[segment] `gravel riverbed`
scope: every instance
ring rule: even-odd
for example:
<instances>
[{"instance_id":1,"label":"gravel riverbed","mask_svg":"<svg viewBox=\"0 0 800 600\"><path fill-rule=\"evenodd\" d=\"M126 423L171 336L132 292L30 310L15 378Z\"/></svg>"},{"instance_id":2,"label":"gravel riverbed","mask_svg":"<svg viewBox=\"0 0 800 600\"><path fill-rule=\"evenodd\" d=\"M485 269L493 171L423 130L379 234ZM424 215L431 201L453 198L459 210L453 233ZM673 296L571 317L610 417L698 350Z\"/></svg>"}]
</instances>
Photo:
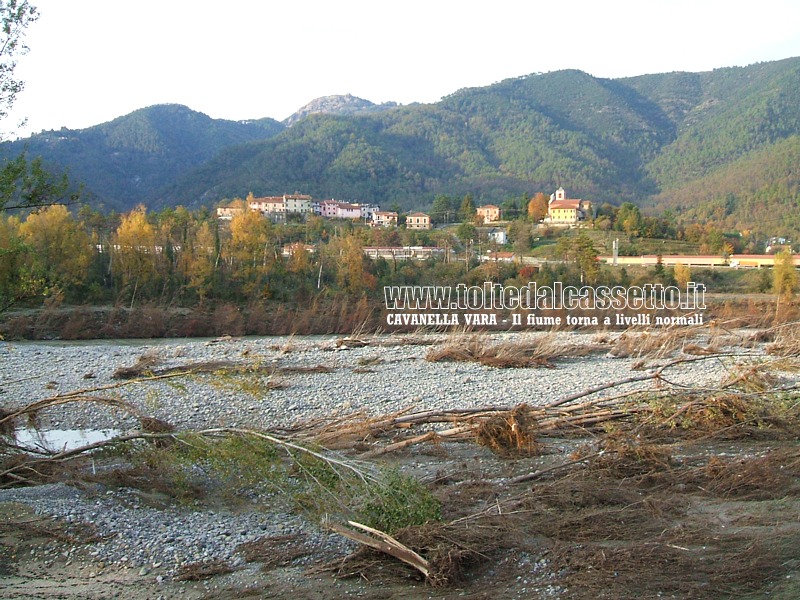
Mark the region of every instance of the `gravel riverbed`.
<instances>
[{"instance_id":1,"label":"gravel riverbed","mask_svg":"<svg viewBox=\"0 0 800 600\"><path fill-rule=\"evenodd\" d=\"M0 406L8 410L60 393L111 386L121 382L111 377L117 369L134 365L143 355L157 358L157 369L219 360L274 368L273 375L259 374L253 387L245 387L211 372L90 392L122 398L144 413L164 420L183 430L222 426L270 429L360 411L381 415L407 409L416 411L494 405L545 404L579 391L648 372L634 369L638 358L612 358L603 353L554 360L554 368L495 369L474 363L426 362L432 343L452 343L452 336L430 336L425 344L403 343L403 337L369 338L369 345L352 348L333 337L49 343L0 343ZM184 507L154 508L130 490L82 490L61 484L0 491L0 502L20 502L32 506L37 513L70 523L90 523L101 539L87 548L93 561L126 565L169 578L182 565L219 558L237 567L242 561L235 547L263 537L301 533L318 546L333 551L343 548L343 540L324 534L294 515L260 510L194 510ZM43 429L134 429L138 422L127 414L85 402L52 409L40 416ZM672 367L667 374L669 381L685 385L718 385L728 373L731 361L710 359ZM577 345L595 343L595 334L561 333L563 343ZM537 334L496 334L496 342L524 335L529 340ZM267 380L282 382L280 389L267 389ZM653 381L621 387L654 386ZM321 366L327 369L306 373L304 369ZM668 361L654 361L650 369Z\"/></svg>"}]
</instances>

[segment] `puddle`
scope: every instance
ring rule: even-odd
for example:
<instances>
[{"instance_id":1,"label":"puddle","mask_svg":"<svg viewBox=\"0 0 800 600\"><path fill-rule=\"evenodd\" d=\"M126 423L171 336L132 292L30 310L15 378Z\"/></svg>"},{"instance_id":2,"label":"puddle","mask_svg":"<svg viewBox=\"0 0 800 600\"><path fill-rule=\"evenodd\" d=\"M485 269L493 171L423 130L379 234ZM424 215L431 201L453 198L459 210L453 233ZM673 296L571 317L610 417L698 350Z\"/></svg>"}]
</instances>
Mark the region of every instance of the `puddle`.
<instances>
[{"instance_id":1,"label":"puddle","mask_svg":"<svg viewBox=\"0 0 800 600\"><path fill-rule=\"evenodd\" d=\"M22 428L15 431L17 445L33 449L41 449L58 452L59 451L70 450L98 442L107 440L120 435L122 431L115 429L104 429L100 430L90 429L66 429L38 430L30 428Z\"/></svg>"}]
</instances>

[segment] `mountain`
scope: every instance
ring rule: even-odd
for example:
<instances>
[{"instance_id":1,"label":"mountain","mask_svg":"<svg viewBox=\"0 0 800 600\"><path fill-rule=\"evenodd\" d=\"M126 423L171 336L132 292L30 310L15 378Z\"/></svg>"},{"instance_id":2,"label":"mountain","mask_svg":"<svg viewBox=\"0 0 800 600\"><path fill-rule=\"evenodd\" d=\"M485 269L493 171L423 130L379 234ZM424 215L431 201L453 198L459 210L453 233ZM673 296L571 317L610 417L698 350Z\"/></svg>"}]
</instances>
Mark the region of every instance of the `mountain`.
<instances>
[{"instance_id":1,"label":"mountain","mask_svg":"<svg viewBox=\"0 0 800 600\"><path fill-rule=\"evenodd\" d=\"M85 184L85 198L108 209L126 210L140 203L150 203L159 190L213 157L225 148L272 137L284 129L282 124L272 119L264 119L242 122L214 119L181 105L158 105L138 110L109 122L82 130L45 131L25 139L0 145L1 156L14 156L24 151L31 156L42 156L46 164L56 171L67 170L72 180Z\"/></svg>"},{"instance_id":2,"label":"mountain","mask_svg":"<svg viewBox=\"0 0 800 600\"><path fill-rule=\"evenodd\" d=\"M435 104L396 107L369 115L310 115L274 138L242 147L228 149L174 185L166 196L208 202L253 192L257 195L300 190L318 197L338 197L398 204L405 208L425 208L440 193L456 196L471 193L479 202L495 202L564 186L572 196L617 204L627 200L657 210L671 209L678 217L716 221L732 228L753 228L752 214L759 212L767 188L779 204L798 204L797 170L791 166L793 137L800 133L800 58L697 73L671 73L610 80L571 70L513 78L487 87L460 90ZM792 222L800 232L800 216L793 211L786 218L758 219L757 224ZM749 173L747 182L738 181L734 174ZM727 216L717 209L721 201L727 202Z\"/></svg>"},{"instance_id":3,"label":"mountain","mask_svg":"<svg viewBox=\"0 0 800 600\"><path fill-rule=\"evenodd\" d=\"M146 182L131 179L131 170L110 161L112 152L135 152L111 145L107 125L68 134L81 142L61 146L29 140L51 162L67 161L73 174L82 176L91 190L114 190L121 206L146 201L152 206L213 204L228 198L302 191L319 198L332 197L399 205L406 209L427 208L438 193L458 197L471 193L476 202L500 202L563 186L571 196L618 204L627 200L653 211L669 210L679 220L713 223L732 229L751 229L774 235L800 235L800 61L800 57L699 73L677 72L616 79L598 78L577 70L526 75L484 87L459 90L434 104L378 105L350 96L325 97L310 103L283 124L272 121L231 124L242 128L261 127L252 137L238 141L232 135L201 155L189 145L170 142L168 151L156 152L157 140L167 140L175 126L167 123L155 134L152 127L127 125L126 143L148 158L153 174ZM195 118L203 126L228 131L219 122ZM137 122L136 113L120 119L121 124Z\"/></svg>"},{"instance_id":4,"label":"mountain","mask_svg":"<svg viewBox=\"0 0 800 600\"><path fill-rule=\"evenodd\" d=\"M301 108L282 122L288 127L312 114L352 115L379 112L398 105L392 102L377 105L367 100L348 94L344 95L334 95L317 98Z\"/></svg>"}]
</instances>

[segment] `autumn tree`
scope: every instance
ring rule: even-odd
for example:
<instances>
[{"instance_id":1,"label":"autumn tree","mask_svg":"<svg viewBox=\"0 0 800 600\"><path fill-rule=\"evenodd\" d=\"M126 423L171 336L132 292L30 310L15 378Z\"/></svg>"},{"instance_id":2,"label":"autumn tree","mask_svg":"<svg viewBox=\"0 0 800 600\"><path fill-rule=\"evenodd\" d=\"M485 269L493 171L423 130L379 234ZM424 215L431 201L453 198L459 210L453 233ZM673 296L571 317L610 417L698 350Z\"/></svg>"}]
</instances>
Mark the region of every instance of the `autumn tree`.
<instances>
[{"instance_id":1,"label":"autumn tree","mask_svg":"<svg viewBox=\"0 0 800 600\"><path fill-rule=\"evenodd\" d=\"M783 300L787 301L792 299L796 293L798 288L798 276L797 269L794 263L794 258L789 251L783 250L775 255L775 261L773 269L773 291L779 300Z\"/></svg>"},{"instance_id":2,"label":"autumn tree","mask_svg":"<svg viewBox=\"0 0 800 600\"><path fill-rule=\"evenodd\" d=\"M529 220L535 223L541 222L548 215L549 205L549 200L545 193L538 192L529 200L527 207L527 213Z\"/></svg>"},{"instance_id":3,"label":"autumn tree","mask_svg":"<svg viewBox=\"0 0 800 600\"><path fill-rule=\"evenodd\" d=\"M674 276L677 283L681 288L685 289L687 284L687 283L691 281L691 272L690 267L681 263L677 263L674 267Z\"/></svg>"},{"instance_id":4,"label":"autumn tree","mask_svg":"<svg viewBox=\"0 0 800 600\"><path fill-rule=\"evenodd\" d=\"M182 248L180 260L181 270L187 281L187 287L195 292L198 296L200 305L204 303L213 289L214 283L214 275L219 264L220 252L217 233L214 226L207 221L203 221L194 231Z\"/></svg>"},{"instance_id":5,"label":"autumn tree","mask_svg":"<svg viewBox=\"0 0 800 600\"><path fill-rule=\"evenodd\" d=\"M260 213L252 210L246 210L233 216L230 222L230 239L223 249L223 254L232 264L232 279L239 284L242 294L251 299L270 297L268 278L270 271L276 260L275 238L271 222Z\"/></svg>"},{"instance_id":6,"label":"autumn tree","mask_svg":"<svg viewBox=\"0 0 800 600\"><path fill-rule=\"evenodd\" d=\"M87 270L92 259L93 253L89 236L64 205L54 205L29 214L20 229L23 240L30 249L29 258L31 266L30 271L36 277L40 278L49 286L54 286L62 290L74 288L85 282Z\"/></svg>"},{"instance_id":7,"label":"autumn tree","mask_svg":"<svg viewBox=\"0 0 800 600\"><path fill-rule=\"evenodd\" d=\"M54 176L44 168L40 158L30 161L22 154L14 158L7 158L0 163L0 210L46 206L51 204L76 200L77 194L68 195L69 184L66 176ZM24 82L15 76L17 58L29 50L23 41L27 28L39 18L39 12L26 0L0 0L0 90L0 120L7 117L18 95L24 89ZM0 275L8 283L0 294L0 313L5 310L20 298L39 294L42 290L36 288L36 280L28 274L8 272ZM5 247L0 247L0 258L6 268L19 268L23 245L19 238L9 234L7 220L3 227L7 231L3 234ZM5 136L0 132L0 140Z\"/></svg>"},{"instance_id":8,"label":"autumn tree","mask_svg":"<svg viewBox=\"0 0 800 600\"><path fill-rule=\"evenodd\" d=\"M157 274L155 257L156 251L156 233L154 228L147 219L146 208L141 205L121 218L121 222L112 239L112 270L120 284L120 295L127 294L130 290L131 306L134 305L139 290L155 282Z\"/></svg>"},{"instance_id":9,"label":"autumn tree","mask_svg":"<svg viewBox=\"0 0 800 600\"><path fill-rule=\"evenodd\" d=\"M617 229L623 231L629 235L634 236L639 236L643 225L641 212L637 206L629 202L622 204L616 214L615 224Z\"/></svg>"},{"instance_id":10,"label":"autumn tree","mask_svg":"<svg viewBox=\"0 0 800 600\"><path fill-rule=\"evenodd\" d=\"M336 267L336 281L338 287L354 295L361 295L368 289L373 288L375 283L374 278L365 268L364 263L366 259L363 248L363 243L356 232L339 238L331 244L331 259L335 261Z\"/></svg>"}]
</instances>

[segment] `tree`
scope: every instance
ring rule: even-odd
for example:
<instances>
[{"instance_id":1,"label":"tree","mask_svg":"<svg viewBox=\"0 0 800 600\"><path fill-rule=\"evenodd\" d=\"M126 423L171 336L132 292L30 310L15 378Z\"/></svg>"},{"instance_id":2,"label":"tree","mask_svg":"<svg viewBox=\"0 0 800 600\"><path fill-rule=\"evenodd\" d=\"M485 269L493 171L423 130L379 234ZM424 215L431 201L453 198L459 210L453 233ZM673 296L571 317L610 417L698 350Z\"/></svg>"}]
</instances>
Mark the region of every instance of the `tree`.
<instances>
[{"instance_id":1,"label":"tree","mask_svg":"<svg viewBox=\"0 0 800 600\"><path fill-rule=\"evenodd\" d=\"M527 207L527 214L529 219L535 223L541 222L548 213L549 203L548 198L543 192L538 192L529 200Z\"/></svg>"},{"instance_id":2,"label":"tree","mask_svg":"<svg viewBox=\"0 0 800 600\"><path fill-rule=\"evenodd\" d=\"M17 157L3 162L0 166L0 210L27 207L40 207L63 202L69 189L69 184L66 175L55 176L43 168L40 157L30 161L22 154ZM18 95L24 89L24 82L16 78L14 73L18 57L25 54L28 49L23 40L27 27L38 19L40 13L26 0L0 0L0 21L2 25L0 32L0 120L6 118ZM73 201L77 199L76 193L68 200ZM0 132L0 141L5 136Z\"/></svg>"},{"instance_id":3,"label":"tree","mask_svg":"<svg viewBox=\"0 0 800 600\"><path fill-rule=\"evenodd\" d=\"M634 236L640 235L642 226L642 217L639 208L630 202L626 202L621 205L616 216L616 225L618 230L622 230L629 235Z\"/></svg>"},{"instance_id":4,"label":"tree","mask_svg":"<svg viewBox=\"0 0 800 600\"><path fill-rule=\"evenodd\" d=\"M24 268L24 256L26 248L21 238L19 218L15 217L5 218L0 214L0 314L22 299L35 295L37 290L41 287Z\"/></svg>"},{"instance_id":5,"label":"tree","mask_svg":"<svg viewBox=\"0 0 800 600\"><path fill-rule=\"evenodd\" d=\"M17 97L24 87L24 82L15 78L14 74L17 57L26 53L28 49L23 40L27 27L38 19L40 13L26 0L0 0L0 20L2 24L2 30L0 34L0 119L6 118Z\"/></svg>"},{"instance_id":6,"label":"tree","mask_svg":"<svg viewBox=\"0 0 800 600\"><path fill-rule=\"evenodd\" d=\"M466 244L470 241L476 240L478 235L476 227L472 223L466 222L462 222L458 227L456 231L456 235L462 242Z\"/></svg>"},{"instance_id":7,"label":"tree","mask_svg":"<svg viewBox=\"0 0 800 600\"><path fill-rule=\"evenodd\" d=\"M69 188L66 175L55 177L43 168L41 159L29 160L22 154L16 158L4 160L0 165L0 211L25 207L41 207L63 202ZM19 93L24 89L24 82L14 76L17 58L28 50L23 40L27 27L38 19L40 13L26 0L0 0L0 21L2 25L0 32L0 120L7 117ZM15 282L13 286L4 286L4 291L0 292L0 314L22 297L36 296L41 292L43 283L27 274L10 272L6 282ZM17 238L13 243L0 252L9 268L21 268L18 261L23 246ZM76 194L70 198L71 202L77 199ZM0 132L0 142L6 136Z\"/></svg>"},{"instance_id":8,"label":"tree","mask_svg":"<svg viewBox=\"0 0 800 600\"><path fill-rule=\"evenodd\" d=\"M678 263L674 267L674 276L677 283L681 288L686 288L687 283L691 281L691 271L689 266Z\"/></svg>"},{"instance_id":9,"label":"tree","mask_svg":"<svg viewBox=\"0 0 800 600\"><path fill-rule=\"evenodd\" d=\"M459 221L463 223L471 221L476 214L476 210L471 194L467 194L464 198L461 204L460 208L458 212Z\"/></svg>"},{"instance_id":10,"label":"tree","mask_svg":"<svg viewBox=\"0 0 800 600\"><path fill-rule=\"evenodd\" d=\"M773 291L779 300L791 300L798 288L798 275L792 254L785 249L775 255L775 262L773 270Z\"/></svg>"},{"instance_id":11,"label":"tree","mask_svg":"<svg viewBox=\"0 0 800 600\"><path fill-rule=\"evenodd\" d=\"M577 237L563 236L557 241L557 249L565 262L574 264L579 268L581 282L590 283L594 283L598 275L599 271L597 260L597 254L592 241L582 230Z\"/></svg>"},{"instance_id":12,"label":"tree","mask_svg":"<svg viewBox=\"0 0 800 600\"><path fill-rule=\"evenodd\" d=\"M219 258L216 235L208 221L203 221L191 237L189 242L183 249L181 254L183 262L183 271L188 280L188 287L194 290L198 296L201 307L213 287L215 273Z\"/></svg>"},{"instance_id":13,"label":"tree","mask_svg":"<svg viewBox=\"0 0 800 600\"><path fill-rule=\"evenodd\" d=\"M438 195L434 200L431 208L430 215L432 222L436 224L449 223L454 214L453 204L450 198L445 195Z\"/></svg>"},{"instance_id":14,"label":"tree","mask_svg":"<svg viewBox=\"0 0 800 600\"><path fill-rule=\"evenodd\" d=\"M532 244L531 225L523 220L516 220L511 223L508 228L508 237L510 242L513 246L514 250L518 255L522 255L530 250Z\"/></svg>"},{"instance_id":15,"label":"tree","mask_svg":"<svg viewBox=\"0 0 800 600\"><path fill-rule=\"evenodd\" d=\"M227 256L233 264L233 278L240 283L243 294L252 299L264 298L269 297L271 290L266 282L276 258L275 239L271 222L257 211L246 210L231 219L230 225L231 239L226 248Z\"/></svg>"},{"instance_id":16,"label":"tree","mask_svg":"<svg viewBox=\"0 0 800 600\"><path fill-rule=\"evenodd\" d=\"M64 205L54 205L30 214L20 228L23 239L30 250L31 271L36 277L40 277L49 285L65 289L74 287L85 282L86 273L93 256L89 237Z\"/></svg>"},{"instance_id":17,"label":"tree","mask_svg":"<svg viewBox=\"0 0 800 600\"><path fill-rule=\"evenodd\" d=\"M366 286L365 275L367 274L364 267L365 256L363 250L363 246L359 237L355 234L351 234L343 238L340 248L340 261L337 276L337 281L340 288L345 289L353 295L359 295L363 293Z\"/></svg>"},{"instance_id":18,"label":"tree","mask_svg":"<svg viewBox=\"0 0 800 600\"><path fill-rule=\"evenodd\" d=\"M156 247L156 233L154 227L148 222L145 206L140 206L123 217L113 239L113 249L112 270L119 279L122 286L122 292L126 292L132 285L131 298L131 307L133 306L139 289L155 280L157 272L155 260Z\"/></svg>"}]
</instances>

